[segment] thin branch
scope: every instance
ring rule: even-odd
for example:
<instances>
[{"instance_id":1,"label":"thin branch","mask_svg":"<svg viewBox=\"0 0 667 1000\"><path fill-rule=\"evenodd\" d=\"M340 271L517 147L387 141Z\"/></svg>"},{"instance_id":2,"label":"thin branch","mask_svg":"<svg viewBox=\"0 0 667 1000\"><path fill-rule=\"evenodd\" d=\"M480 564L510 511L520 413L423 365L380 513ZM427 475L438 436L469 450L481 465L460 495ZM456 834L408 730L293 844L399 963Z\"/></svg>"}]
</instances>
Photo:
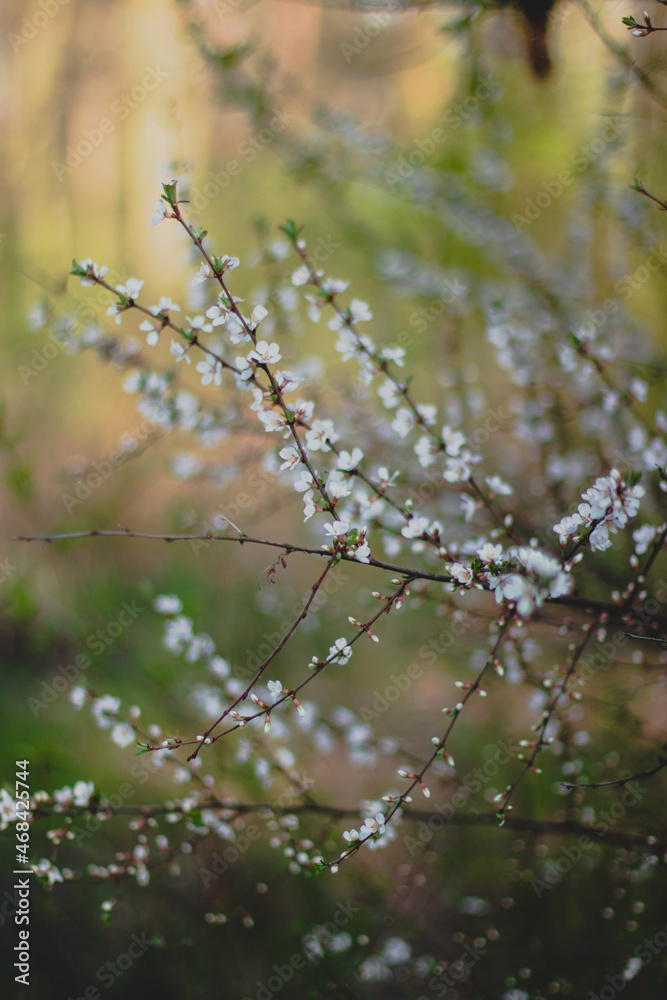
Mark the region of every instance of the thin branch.
<instances>
[{"instance_id":1,"label":"thin branch","mask_svg":"<svg viewBox=\"0 0 667 1000\"><path fill-rule=\"evenodd\" d=\"M642 183L637 178L632 186L632 189L653 201L657 204L660 210L667 211L667 200L658 198L645 189ZM666 28L661 30L667 30Z\"/></svg>"},{"instance_id":2,"label":"thin branch","mask_svg":"<svg viewBox=\"0 0 667 1000\"><path fill-rule=\"evenodd\" d=\"M577 0L587 20L595 32L610 51L636 79L640 84L661 107L667 108L667 96L658 89L649 75L636 64L628 49L615 41L604 29L598 16L592 9L586 0Z\"/></svg>"},{"instance_id":3,"label":"thin branch","mask_svg":"<svg viewBox=\"0 0 667 1000\"><path fill-rule=\"evenodd\" d=\"M667 645L667 640L661 638L632 634L634 633L624 632L625 635L631 638L650 641L653 641Z\"/></svg>"},{"instance_id":4,"label":"thin branch","mask_svg":"<svg viewBox=\"0 0 667 1000\"><path fill-rule=\"evenodd\" d=\"M546 731L553 717L561 697L566 693L568 684L585 649L599 622L599 617L589 624L583 639L573 653L570 665L560 685L554 694L550 704L543 714L540 723L536 726L537 738L531 753L519 775L507 788L503 794L504 801L498 813L499 821L505 821L506 811L510 808L510 801L516 788L525 775L531 770L536 771L535 761L539 752L548 744L545 738Z\"/></svg>"},{"instance_id":5,"label":"thin branch","mask_svg":"<svg viewBox=\"0 0 667 1000\"><path fill-rule=\"evenodd\" d=\"M189 534L175 534L171 535L143 532L136 532L122 527L117 529L95 529L57 534L33 536L15 536L10 540L23 542L42 541L47 543L93 537L118 537L135 538L164 541L169 543L182 541L223 542L231 542L263 545L281 549L287 554L296 552L328 558L332 554L326 549L319 549L271 540L255 538L242 534L238 537L225 535L216 535L209 532L197 535ZM413 569L390 563L371 557L362 563L352 554L339 554L341 559L360 565L368 565L413 579L423 579L441 583L453 583L451 576Z\"/></svg>"},{"instance_id":6,"label":"thin branch","mask_svg":"<svg viewBox=\"0 0 667 1000\"><path fill-rule=\"evenodd\" d=\"M649 838L646 834L608 830L604 832L594 827L572 821L544 820L525 817L507 816L505 828L549 835L588 835L618 846L650 847L654 851L667 844L667 830L660 831ZM224 801L211 798L197 803L197 809L220 809L240 815L246 815L264 812L279 815L323 815L335 820L346 820L360 817L359 806L342 807L332 806L312 802L280 806L270 802L244 803ZM180 814L185 818L188 814L177 803L155 805L125 805L105 808L103 804L94 809L72 806L61 808L41 805L29 811L35 820L59 817L73 819L106 812L110 817L123 815L142 817L147 819L168 814ZM451 824L457 826L490 826L498 829L496 813L454 813L441 828L442 813L435 810L408 809L401 816L404 821L427 822L438 819L437 833Z\"/></svg>"},{"instance_id":7,"label":"thin branch","mask_svg":"<svg viewBox=\"0 0 667 1000\"><path fill-rule=\"evenodd\" d=\"M41 541L47 543L95 537L121 537L163 541L169 543L186 541L193 542L234 542L240 544L256 544L281 549L285 554L300 553L322 557L330 557L328 549L319 549L290 543L251 537L242 534L238 537L225 535L216 535L209 532L201 534L165 534L135 531L121 527L117 529L94 529L54 534L30 536L13 536L10 541L29 542ZM622 606L617 603L578 595L564 595L545 599L544 606L558 605L585 611L591 610L608 616L613 621L623 621L633 612L625 612ZM454 583L452 576L386 562L370 556L367 562L362 563L352 554L342 553L340 559L361 566L368 565L403 577L410 582L420 580L438 583ZM667 624L667 618L651 616L653 622Z\"/></svg>"},{"instance_id":8,"label":"thin branch","mask_svg":"<svg viewBox=\"0 0 667 1000\"><path fill-rule=\"evenodd\" d=\"M637 773L627 778L595 783L570 783L560 782L565 788L590 788L595 789L614 786L624 786L631 782L641 780L652 777L667 766L667 759L661 755L657 758L659 762L657 766L649 770ZM667 750L667 744L665 744L662 749Z\"/></svg>"},{"instance_id":9,"label":"thin branch","mask_svg":"<svg viewBox=\"0 0 667 1000\"><path fill-rule=\"evenodd\" d=\"M307 616L313 601L329 572L336 561L335 551L331 556L324 570L312 586L308 597L303 608L289 629L264 662L258 668L254 677L243 691L229 707L225 709L215 722L205 731L197 746L187 759L190 761L197 757L202 747L220 723L235 710L237 706L249 696L254 686L258 683L267 667L287 643L300 624ZM294 695L295 691L290 691L289 695ZM270 708L267 716L270 717Z\"/></svg>"},{"instance_id":10,"label":"thin branch","mask_svg":"<svg viewBox=\"0 0 667 1000\"><path fill-rule=\"evenodd\" d=\"M436 760L447 759L446 744L453 728L459 718L466 703L479 688L483 677L489 666L496 663L496 659L501 645L506 637L514 614L510 613L500 626L497 639L474 683L470 686L462 700L450 713L451 719L443 735L429 758L424 765L419 773L411 775L411 782L404 792L390 800L391 805L383 819L383 825L387 825L398 810L402 808L417 785L425 790L424 781L424 776ZM376 832L373 832L352 842L351 847L342 852L340 856L327 864L328 868L337 868L340 863L355 854L363 844L376 838Z\"/></svg>"}]
</instances>

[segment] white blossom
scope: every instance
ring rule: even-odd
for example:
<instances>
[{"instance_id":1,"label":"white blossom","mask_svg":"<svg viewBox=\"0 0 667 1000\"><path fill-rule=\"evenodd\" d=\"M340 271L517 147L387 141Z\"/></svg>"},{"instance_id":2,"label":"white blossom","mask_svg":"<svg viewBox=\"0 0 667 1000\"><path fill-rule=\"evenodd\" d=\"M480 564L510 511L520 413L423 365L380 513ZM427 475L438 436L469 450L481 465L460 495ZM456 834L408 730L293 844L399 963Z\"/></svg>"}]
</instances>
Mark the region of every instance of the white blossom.
<instances>
[{"instance_id":1,"label":"white blossom","mask_svg":"<svg viewBox=\"0 0 667 1000\"><path fill-rule=\"evenodd\" d=\"M204 262L202 262L198 271L191 280L191 286L196 287L204 282L213 276L209 266Z\"/></svg>"},{"instance_id":2,"label":"white blossom","mask_svg":"<svg viewBox=\"0 0 667 1000\"><path fill-rule=\"evenodd\" d=\"M183 348L181 344L175 341L172 341L170 347L170 352L177 358L177 362L186 361L188 365L191 364L191 360L186 349Z\"/></svg>"},{"instance_id":3,"label":"white blossom","mask_svg":"<svg viewBox=\"0 0 667 1000\"><path fill-rule=\"evenodd\" d=\"M135 733L131 726L125 722L119 722L113 727L110 738L114 743L123 748L128 746L135 741Z\"/></svg>"},{"instance_id":4,"label":"white blossom","mask_svg":"<svg viewBox=\"0 0 667 1000\"><path fill-rule=\"evenodd\" d=\"M360 322L370 321L373 315L366 303L357 299L351 301L349 312L353 321Z\"/></svg>"},{"instance_id":5,"label":"white blossom","mask_svg":"<svg viewBox=\"0 0 667 1000\"><path fill-rule=\"evenodd\" d=\"M421 466L427 468L435 463L435 457L437 453L437 447L429 436L422 436L414 446L414 450L418 457Z\"/></svg>"},{"instance_id":6,"label":"white blossom","mask_svg":"<svg viewBox=\"0 0 667 1000\"><path fill-rule=\"evenodd\" d=\"M415 417L411 410L403 407L398 409L396 416L392 422L391 426L394 431L402 438L406 437L409 432L415 425Z\"/></svg>"},{"instance_id":7,"label":"white blossom","mask_svg":"<svg viewBox=\"0 0 667 1000\"><path fill-rule=\"evenodd\" d=\"M460 431L452 430L449 426L445 425L442 429L442 437L447 455L455 458L458 457L465 443L465 437Z\"/></svg>"},{"instance_id":8,"label":"white blossom","mask_svg":"<svg viewBox=\"0 0 667 1000\"><path fill-rule=\"evenodd\" d=\"M406 941L398 937L393 937L386 940L382 948L382 956L388 965L400 965L408 962L412 953L412 948Z\"/></svg>"},{"instance_id":9,"label":"white blossom","mask_svg":"<svg viewBox=\"0 0 667 1000\"><path fill-rule=\"evenodd\" d=\"M74 785L72 791L72 801L75 806L83 807L87 806L94 791L94 781L89 781L79 780Z\"/></svg>"},{"instance_id":10,"label":"white blossom","mask_svg":"<svg viewBox=\"0 0 667 1000\"><path fill-rule=\"evenodd\" d=\"M327 481L326 487L330 497L335 502L351 495L352 491L345 478L341 473L332 472Z\"/></svg>"},{"instance_id":11,"label":"white blossom","mask_svg":"<svg viewBox=\"0 0 667 1000\"><path fill-rule=\"evenodd\" d=\"M259 324L268 314L268 310L262 305L258 304L252 311L250 318L249 325L250 329L255 330ZM258 348L259 350L259 343Z\"/></svg>"},{"instance_id":12,"label":"white blossom","mask_svg":"<svg viewBox=\"0 0 667 1000\"><path fill-rule=\"evenodd\" d=\"M165 203L161 198L157 202L156 208L151 218L151 226L155 226L165 219L167 212L167 207Z\"/></svg>"},{"instance_id":13,"label":"white blossom","mask_svg":"<svg viewBox=\"0 0 667 1000\"><path fill-rule=\"evenodd\" d=\"M462 585L468 584L472 582L474 575L470 567L459 563L454 563L449 566L449 571L456 581Z\"/></svg>"},{"instance_id":14,"label":"white blossom","mask_svg":"<svg viewBox=\"0 0 667 1000\"><path fill-rule=\"evenodd\" d=\"M174 594L168 595L159 595L154 598L153 606L157 612L164 614L179 614L183 608L183 604L180 598Z\"/></svg>"},{"instance_id":15,"label":"white blossom","mask_svg":"<svg viewBox=\"0 0 667 1000\"><path fill-rule=\"evenodd\" d=\"M296 492L304 492L312 489L315 485L312 475L308 469L302 469L293 484Z\"/></svg>"},{"instance_id":16,"label":"white blossom","mask_svg":"<svg viewBox=\"0 0 667 1000\"><path fill-rule=\"evenodd\" d=\"M512 495L513 492L512 487L505 482L497 475L494 475L490 477L486 477L486 482L490 490L499 495Z\"/></svg>"},{"instance_id":17,"label":"white blossom","mask_svg":"<svg viewBox=\"0 0 667 1000\"><path fill-rule=\"evenodd\" d=\"M387 408L394 408L399 404L401 397L400 391L396 385L392 380L388 379L378 388L378 394Z\"/></svg>"},{"instance_id":18,"label":"white blossom","mask_svg":"<svg viewBox=\"0 0 667 1000\"><path fill-rule=\"evenodd\" d=\"M330 647L327 659L334 659L334 661L343 664L348 662L352 654L352 650L344 637L341 637Z\"/></svg>"},{"instance_id":19,"label":"white blossom","mask_svg":"<svg viewBox=\"0 0 667 1000\"><path fill-rule=\"evenodd\" d=\"M277 343L269 343L264 340L259 340L254 349L249 352L247 356L248 360L263 364L277 364L281 359L281 355L279 351L279 347Z\"/></svg>"},{"instance_id":20,"label":"white blossom","mask_svg":"<svg viewBox=\"0 0 667 1000\"><path fill-rule=\"evenodd\" d=\"M591 550L603 551L611 545L609 533L616 533L617 529L625 526L629 518L636 515L644 489L639 485L630 486L624 482L618 470L612 469L609 475L598 477L593 484L582 495L583 503L578 504L578 512L562 519L553 529L559 536L562 544L569 537L578 532L580 528L589 529L598 522L589 535Z\"/></svg>"},{"instance_id":21,"label":"white blossom","mask_svg":"<svg viewBox=\"0 0 667 1000\"><path fill-rule=\"evenodd\" d=\"M180 307L176 304L170 298L162 296L157 305L153 305L149 307L149 311L154 315L157 316L161 313L167 313L170 311L180 311Z\"/></svg>"},{"instance_id":22,"label":"white blossom","mask_svg":"<svg viewBox=\"0 0 667 1000\"><path fill-rule=\"evenodd\" d=\"M281 470L291 469L300 462L301 458L298 449L294 447L287 447L280 450L279 455L283 460L283 462L280 467Z\"/></svg>"},{"instance_id":23,"label":"white blossom","mask_svg":"<svg viewBox=\"0 0 667 1000\"><path fill-rule=\"evenodd\" d=\"M206 324L204 315L197 315L194 317L186 317L187 322L188 322L193 330L199 332L204 332L211 333L213 328L211 324Z\"/></svg>"},{"instance_id":24,"label":"white blossom","mask_svg":"<svg viewBox=\"0 0 667 1000\"><path fill-rule=\"evenodd\" d=\"M70 692L69 699L75 709L80 710L87 700L87 691L85 687L81 685L73 687Z\"/></svg>"},{"instance_id":25,"label":"white blossom","mask_svg":"<svg viewBox=\"0 0 667 1000\"><path fill-rule=\"evenodd\" d=\"M306 433L306 447L312 451L320 450L326 452L330 450L330 443L334 443L339 438L339 434L335 430L333 421L329 419L318 419L312 422L311 428Z\"/></svg>"},{"instance_id":26,"label":"white blossom","mask_svg":"<svg viewBox=\"0 0 667 1000\"><path fill-rule=\"evenodd\" d=\"M293 273L291 278L293 285L298 286L304 285L309 281L310 275L309 268L304 264Z\"/></svg>"},{"instance_id":27,"label":"white blossom","mask_svg":"<svg viewBox=\"0 0 667 1000\"><path fill-rule=\"evenodd\" d=\"M329 524L324 524L324 532L329 535L332 539L340 537L347 534L350 528L349 522L339 520Z\"/></svg>"},{"instance_id":28,"label":"white blossom","mask_svg":"<svg viewBox=\"0 0 667 1000\"><path fill-rule=\"evenodd\" d=\"M109 271L108 267L104 265L101 266L94 262L93 262L92 258L85 258L80 263L81 268L88 270L92 270L92 273L98 278L103 279ZM88 277L80 277L80 284L83 286L91 286L96 283L94 280Z\"/></svg>"},{"instance_id":29,"label":"white blossom","mask_svg":"<svg viewBox=\"0 0 667 1000\"><path fill-rule=\"evenodd\" d=\"M337 468L344 471L350 471L359 466L364 457L363 452L360 448L355 447L351 452L345 451L341 451L337 459Z\"/></svg>"},{"instance_id":30,"label":"white blossom","mask_svg":"<svg viewBox=\"0 0 667 1000\"><path fill-rule=\"evenodd\" d=\"M275 432L283 429L286 425L286 420L284 416L273 410L264 410L258 413L258 418L263 424L266 432Z\"/></svg>"},{"instance_id":31,"label":"white blossom","mask_svg":"<svg viewBox=\"0 0 667 1000\"><path fill-rule=\"evenodd\" d=\"M635 543L635 550L638 556L644 554L655 537L657 533L657 528L652 525L645 525L634 531L632 536Z\"/></svg>"},{"instance_id":32,"label":"white blossom","mask_svg":"<svg viewBox=\"0 0 667 1000\"><path fill-rule=\"evenodd\" d=\"M213 327L221 325L224 323L229 315L229 311L225 305L222 303L211 306L206 312L206 316L211 320L211 324Z\"/></svg>"},{"instance_id":33,"label":"white blossom","mask_svg":"<svg viewBox=\"0 0 667 1000\"><path fill-rule=\"evenodd\" d=\"M93 700L92 709L92 713L98 726L103 729L107 729L111 727L113 719L117 714L121 704L120 698L109 695L104 695Z\"/></svg>"},{"instance_id":34,"label":"white blossom","mask_svg":"<svg viewBox=\"0 0 667 1000\"><path fill-rule=\"evenodd\" d=\"M125 285L121 284L116 285L116 290L126 297L126 298L134 300L139 296L141 289L144 285L144 281L133 278L129 278Z\"/></svg>"},{"instance_id":35,"label":"white blossom","mask_svg":"<svg viewBox=\"0 0 667 1000\"><path fill-rule=\"evenodd\" d=\"M502 545L487 542L476 550L476 554L482 563L487 564L500 562L503 557L503 550Z\"/></svg>"},{"instance_id":36,"label":"white blossom","mask_svg":"<svg viewBox=\"0 0 667 1000\"><path fill-rule=\"evenodd\" d=\"M204 360L197 363L196 370L202 375L201 380L202 385L215 384L213 385L220 386L222 382L222 366L219 360L212 355L207 353Z\"/></svg>"},{"instance_id":37,"label":"white blossom","mask_svg":"<svg viewBox=\"0 0 667 1000\"><path fill-rule=\"evenodd\" d=\"M383 833L385 829L384 815L379 812L374 816L365 818L364 823L360 829L360 835L363 839L365 837Z\"/></svg>"},{"instance_id":38,"label":"white blossom","mask_svg":"<svg viewBox=\"0 0 667 1000\"><path fill-rule=\"evenodd\" d=\"M428 530L429 520L426 516L413 516L409 521L401 530L401 534L407 538L420 538Z\"/></svg>"}]
</instances>

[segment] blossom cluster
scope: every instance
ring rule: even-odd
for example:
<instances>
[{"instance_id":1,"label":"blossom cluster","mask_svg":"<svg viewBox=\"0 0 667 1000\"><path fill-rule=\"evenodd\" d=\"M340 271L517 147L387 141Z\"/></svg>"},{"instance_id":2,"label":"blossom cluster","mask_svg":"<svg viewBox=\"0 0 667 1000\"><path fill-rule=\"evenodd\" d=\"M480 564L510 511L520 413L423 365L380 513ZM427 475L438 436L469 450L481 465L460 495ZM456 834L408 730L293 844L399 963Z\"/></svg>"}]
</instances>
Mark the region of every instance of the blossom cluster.
<instances>
[{"instance_id":1,"label":"blossom cluster","mask_svg":"<svg viewBox=\"0 0 667 1000\"><path fill-rule=\"evenodd\" d=\"M631 484L625 481L617 469L612 469L609 475L598 477L593 485L582 494L583 503L579 504L577 512L563 518L553 529L558 535L562 545L571 537L579 534L583 528L592 550L603 551L611 546L610 532L614 535L619 528L624 528L629 519L637 515L640 500L644 495L644 488L636 483Z\"/></svg>"}]
</instances>

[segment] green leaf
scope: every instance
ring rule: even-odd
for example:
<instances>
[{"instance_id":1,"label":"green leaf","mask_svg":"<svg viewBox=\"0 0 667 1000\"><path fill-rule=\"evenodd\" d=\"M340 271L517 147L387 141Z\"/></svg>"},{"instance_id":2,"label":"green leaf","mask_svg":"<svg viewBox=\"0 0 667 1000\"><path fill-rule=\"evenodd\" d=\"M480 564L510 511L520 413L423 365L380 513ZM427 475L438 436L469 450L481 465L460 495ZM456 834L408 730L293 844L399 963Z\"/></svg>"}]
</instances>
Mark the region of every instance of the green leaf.
<instances>
[{"instance_id":1,"label":"green leaf","mask_svg":"<svg viewBox=\"0 0 667 1000\"><path fill-rule=\"evenodd\" d=\"M162 185L164 194L163 195L163 199L172 207L177 204L177 181L173 179L170 183Z\"/></svg>"},{"instance_id":2,"label":"green leaf","mask_svg":"<svg viewBox=\"0 0 667 1000\"><path fill-rule=\"evenodd\" d=\"M287 220L284 225L280 226L279 230L285 233L289 239L293 242L297 241L298 236L303 230L303 226L297 227L295 222L292 220Z\"/></svg>"}]
</instances>

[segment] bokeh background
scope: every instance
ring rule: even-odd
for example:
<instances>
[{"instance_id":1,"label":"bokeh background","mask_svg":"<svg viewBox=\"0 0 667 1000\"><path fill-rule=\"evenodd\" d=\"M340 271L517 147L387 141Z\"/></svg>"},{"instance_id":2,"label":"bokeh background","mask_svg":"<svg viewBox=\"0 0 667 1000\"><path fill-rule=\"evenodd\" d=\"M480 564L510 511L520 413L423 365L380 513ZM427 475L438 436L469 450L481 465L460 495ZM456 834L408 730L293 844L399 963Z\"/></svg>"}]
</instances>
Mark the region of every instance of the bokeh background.
<instances>
[{"instance_id":1,"label":"bokeh background","mask_svg":"<svg viewBox=\"0 0 667 1000\"><path fill-rule=\"evenodd\" d=\"M663 37L629 38L620 17L641 12L634 3L601 2L590 8L562 0L550 28L553 74L539 83L529 71L522 22L514 10L468 4L418 4L390 16L341 4L154 0L4 0L0 17L1 128L0 198L2 542L2 729L8 779L15 759L30 758L34 786L50 790L83 778L110 795L134 764L133 749L121 752L63 697L35 715L28 700L131 600L148 609L153 594L178 592L199 628L213 635L222 654L240 666L311 583L303 563L282 575L278 603L266 581L267 555L261 550L176 547L134 539L20 546L12 536L121 525L148 532L193 530L222 508L232 511L261 467L264 434L238 430L202 454L193 475L178 475L180 455L191 450L184 434L148 434L120 370L89 351L73 355L50 335L72 315L115 332L104 295L68 276L72 258L90 257L109 267L113 284L141 277L150 302L168 294L191 316L201 304L188 282L194 257L176 226L149 226L161 183L176 176L190 196L192 216L210 231L216 251L241 257L233 291L249 299L277 284L295 266L272 247L285 218L304 225L309 244L322 247L328 273L353 280L355 296L372 302L376 329L389 344L405 332L421 398L439 401L454 385L464 393L478 381L500 406L508 392L487 360L475 289L511 280L550 296L556 313L569 294L591 309L633 263L633 252L658 245L664 231L658 210L629 189L635 177L664 198L665 107L642 87L618 49L659 88L665 86ZM362 981L355 972L392 935L411 940L417 951L454 957L483 934L491 949L472 981L453 996L521 998L600 991L619 953L664 924L664 881L624 880L624 858L607 845L603 863L576 871L536 902L529 865L555 846L544 834L460 826L414 855L402 848L360 858L338 881L292 878L265 837L211 889L202 885L195 865L144 890L128 885L108 925L99 919L109 888L92 880L34 890L34 996L82 997L101 966L126 951L133 932L149 936L152 947L109 987L118 995L191 998L259 996L257 983L302 949L302 936L351 898L358 909L348 925L355 945L282 986L283 996L420 996L413 983ZM160 646L161 621L148 611L94 659L86 679L96 693L113 692L165 726L197 726L196 710L185 707L180 665ZM461 733L461 773L493 754L497 740L532 724L529 701L509 698L471 716ZM357 702L368 703L390 673L404 669L434 625L428 606L389 628L381 656L368 659ZM448 689L447 670L470 657L472 641L459 644L442 671L415 684L408 705L386 719L385 735L406 746ZM287 361L322 358L329 373L321 397L342 407L355 396L328 339L296 323L279 331ZM252 492L243 525L259 536L284 537L300 520L301 501L268 489ZM656 682L629 672L636 722L636 760L664 734L664 694ZM339 803L355 803L383 782L338 764L336 755L313 760L311 776ZM657 352L664 343L665 282L655 279L630 304L637 333ZM311 640L334 638L361 577L332 595L294 647L294 658L312 656ZM513 221L565 169L575 180L529 223L536 255L520 256ZM261 781L235 759L232 747L216 760L216 775L232 797L262 800ZM77 480L121 446L129 458L83 502L67 506ZM597 760L617 751L619 697L596 718ZM466 281L469 294L419 327L414 312L431 307L442 281ZM97 862L122 850L127 827L109 825L83 848ZM554 814L551 783L524 788L516 809L523 815ZM659 997L664 955L625 994ZM158 803L175 791L170 775L158 774L141 790L141 802ZM648 830L661 811L653 798L627 827ZM348 699L345 681L326 681L324 701L332 707ZM427 168L405 166L417 148L427 151ZM204 912L229 914L225 927L205 923ZM144 344L135 322L124 321L123 334ZM11 946L14 927L7 918L2 942ZM51 849L35 832L38 856ZM445 120L445 139L428 144Z\"/></svg>"}]
</instances>

